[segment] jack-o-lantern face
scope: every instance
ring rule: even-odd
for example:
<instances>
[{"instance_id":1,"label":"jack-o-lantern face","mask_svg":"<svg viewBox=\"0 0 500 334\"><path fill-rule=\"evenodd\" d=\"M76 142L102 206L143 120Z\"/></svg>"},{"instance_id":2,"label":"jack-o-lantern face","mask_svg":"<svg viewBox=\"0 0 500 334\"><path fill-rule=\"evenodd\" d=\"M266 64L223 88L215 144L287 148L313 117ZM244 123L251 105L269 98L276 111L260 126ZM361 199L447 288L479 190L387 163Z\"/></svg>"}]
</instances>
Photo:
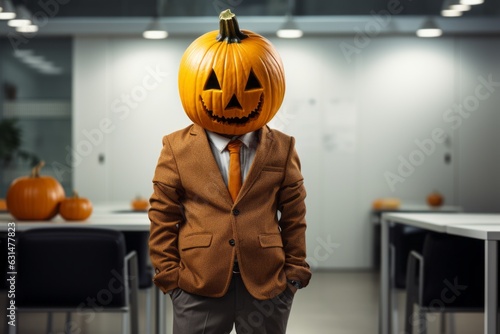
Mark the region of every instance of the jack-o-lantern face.
<instances>
[{"instance_id":1,"label":"jack-o-lantern face","mask_svg":"<svg viewBox=\"0 0 500 334\"><path fill-rule=\"evenodd\" d=\"M259 129L271 120L281 105L285 90L285 84L283 67L280 57L268 40L257 34L249 31L240 31L234 14L227 10L220 15L221 31L213 31L205 34L197 39L188 47L181 61L179 73L179 91L184 110L191 120L206 129L217 133L229 135L239 135Z\"/></svg>"}]
</instances>

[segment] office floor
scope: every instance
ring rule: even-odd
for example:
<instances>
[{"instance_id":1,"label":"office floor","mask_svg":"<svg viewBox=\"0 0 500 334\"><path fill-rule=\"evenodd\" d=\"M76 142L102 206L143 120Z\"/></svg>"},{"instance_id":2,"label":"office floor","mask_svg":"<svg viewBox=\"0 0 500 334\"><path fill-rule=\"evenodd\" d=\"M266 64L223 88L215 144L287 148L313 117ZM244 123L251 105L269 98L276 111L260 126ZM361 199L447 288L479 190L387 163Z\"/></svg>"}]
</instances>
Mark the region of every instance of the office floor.
<instances>
[{"instance_id":1,"label":"office floor","mask_svg":"<svg viewBox=\"0 0 500 334\"><path fill-rule=\"evenodd\" d=\"M374 334L378 333L379 284L378 273L368 272L315 272L308 288L298 292L295 298L289 322L287 334ZM73 320L81 324L81 331L75 331L71 333L92 334L121 334L121 315L113 314L96 314L90 322L87 315L75 315ZM459 314L455 316L456 334L480 334L483 330L483 314ZM22 314L18 334L33 334L44 333L46 316L39 314ZM429 334L439 333L440 319L429 315ZM53 334L62 334L62 325L64 321L62 315L57 315L54 319L55 324ZM399 293L400 325L402 329L402 324L404 305L404 293ZM145 328L145 307L140 307L141 315L140 322L141 328ZM167 303L167 323L171 324L171 316L170 299ZM141 292L139 302L143 305L145 298L145 294ZM1 305L5 305L5 293L1 294ZM171 334L170 327L167 333ZM146 332L142 329L141 334Z\"/></svg>"}]
</instances>

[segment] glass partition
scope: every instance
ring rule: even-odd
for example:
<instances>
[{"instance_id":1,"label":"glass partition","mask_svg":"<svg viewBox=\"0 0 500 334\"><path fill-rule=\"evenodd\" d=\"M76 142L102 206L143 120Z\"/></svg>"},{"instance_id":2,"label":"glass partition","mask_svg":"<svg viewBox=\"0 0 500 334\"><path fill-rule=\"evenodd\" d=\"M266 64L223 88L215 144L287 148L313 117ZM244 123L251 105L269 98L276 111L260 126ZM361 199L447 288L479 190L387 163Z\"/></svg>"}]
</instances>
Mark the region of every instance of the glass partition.
<instances>
[{"instance_id":1,"label":"glass partition","mask_svg":"<svg viewBox=\"0 0 500 334\"><path fill-rule=\"evenodd\" d=\"M0 198L4 198L11 182L17 177L29 174L35 160L44 160L46 165L41 174L55 177L63 186L67 194L71 192L72 184L71 169L54 169L54 165L65 165L67 150L71 145L72 132L71 127L72 71L72 38L36 38L30 40L15 49L7 38L0 38L0 82L2 89L0 97ZM20 137L20 142L17 146L15 136Z\"/></svg>"}]
</instances>

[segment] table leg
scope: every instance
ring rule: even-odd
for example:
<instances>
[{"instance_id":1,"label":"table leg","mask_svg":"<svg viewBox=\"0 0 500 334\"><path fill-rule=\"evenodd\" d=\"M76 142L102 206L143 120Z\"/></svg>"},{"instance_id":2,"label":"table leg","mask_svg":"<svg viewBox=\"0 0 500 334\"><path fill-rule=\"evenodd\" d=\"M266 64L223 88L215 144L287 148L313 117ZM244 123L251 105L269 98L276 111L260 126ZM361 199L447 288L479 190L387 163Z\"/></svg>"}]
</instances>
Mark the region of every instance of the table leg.
<instances>
[{"instance_id":1,"label":"table leg","mask_svg":"<svg viewBox=\"0 0 500 334\"><path fill-rule=\"evenodd\" d=\"M382 218L381 223L381 273L380 306L380 315L379 334L390 334L391 312L390 302L391 292L390 276L390 272L389 245L389 222Z\"/></svg>"},{"instance_id":2,"label":"table leg","mask_svg":"<svg viewBox=\"0 0 500 334\"><path fill-rule=\"evenodd\" d=\"M396 334L398 333L399 323L398 324L399 319L398 314L398 294L395 288L395 270L396 266L395 262L396 256L396 249L389 239L389 257L388 255L389 263L389 287L390 301L389 305L390 309L390 317L391 322L390 327L392 329L391 333Z\"/></svg>"},{"instance_id":3,"label":"table leg","mask_svg":"<svg viewBox=\"0 0 500 334\"><path fill-rule=\"evenodd\" d=\"M156 293L155 294L155 323L156 321L155 328L155 333L158 334L166 334L166 313L165 296L161 290L157 287L154 287Z\"/></svg>"},{"instance_id":4,"label":"table leg","mask_svg":"<svg viewBox=\"0 0 500 334\"><path fill-rule=\"evenodd\" d=\"M497 271L498 267L497 260L497 252L498 244L496 240L485 240L485 298L484 333L486 334L497 333L497 312L498 310L497 297L498 275Z\"/></svg>"}]
</instances>

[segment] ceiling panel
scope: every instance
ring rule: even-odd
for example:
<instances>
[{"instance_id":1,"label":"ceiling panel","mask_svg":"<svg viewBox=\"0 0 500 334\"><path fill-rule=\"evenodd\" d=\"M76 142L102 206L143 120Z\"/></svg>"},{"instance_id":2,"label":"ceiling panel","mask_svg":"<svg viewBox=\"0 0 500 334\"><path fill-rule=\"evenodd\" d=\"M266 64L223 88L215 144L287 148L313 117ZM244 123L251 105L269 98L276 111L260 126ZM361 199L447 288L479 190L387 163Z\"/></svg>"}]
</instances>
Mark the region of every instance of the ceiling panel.
<instances>
[{"instance_id":1,"label":"ceiling panel","mask_svg":"<svg viewBox=\"0 0 500 334\"><path fill-rule=\"evenodd\" d=\"M240 16L277 16L286 14L288 4L288 0L168 0L162 0L158 2L154 0L91 0L77 1L65 0L57 9L57 17L141 17L154 15L158 11L161 16L169 17L188 16L215 16L223 9L230 8ZM309 0L307 1L297 1L293 14L299 16L319 16L368 15L387 9L391 4L402 11L398 12L398 16L411 15L439 15L442 5L442 0L357 0L341 1ZM500 14L500 0L485 0L484 4L474 7L471 11L466 13L467 16L494 16ZM40 1L14 0L18 4L24 4L34 13L45 9L43 4L52 3L48 1Z\"/></svg>"},{"instance_id":2,"label":"ceiling panel","mask_svg":"<svg viewBox=\"0 0 500 334\"><path fill-rule=\"evenodd\" d=\"M80 36L84 35L101 36L141 36L155 14L159 16L162 24L171 36L182 35L197 35L217 28L219 11L229 8L237 14L245 28L264 34L274 34L283 25L289 4L288 0L158 0L72 0L11 0L17 4L25 4L35 16L40 13L49 19L42 20L37 33L26 37L14 32L5 21L0 21L0 36L9 36L17 42L41 36ZM486 0L483 4L474 6L460 18L445 18L440 15L442 0L296 0L293 12L296 23L307 35L328 34L354 34L361 29L380 20L376 15L386 15L388 7L396 8L397 12L389 15L389 25L381 27L380 34L414 34L428 16L433 16L445 35L500 35L500 0Z\"/></svg>"}]
</instances>

